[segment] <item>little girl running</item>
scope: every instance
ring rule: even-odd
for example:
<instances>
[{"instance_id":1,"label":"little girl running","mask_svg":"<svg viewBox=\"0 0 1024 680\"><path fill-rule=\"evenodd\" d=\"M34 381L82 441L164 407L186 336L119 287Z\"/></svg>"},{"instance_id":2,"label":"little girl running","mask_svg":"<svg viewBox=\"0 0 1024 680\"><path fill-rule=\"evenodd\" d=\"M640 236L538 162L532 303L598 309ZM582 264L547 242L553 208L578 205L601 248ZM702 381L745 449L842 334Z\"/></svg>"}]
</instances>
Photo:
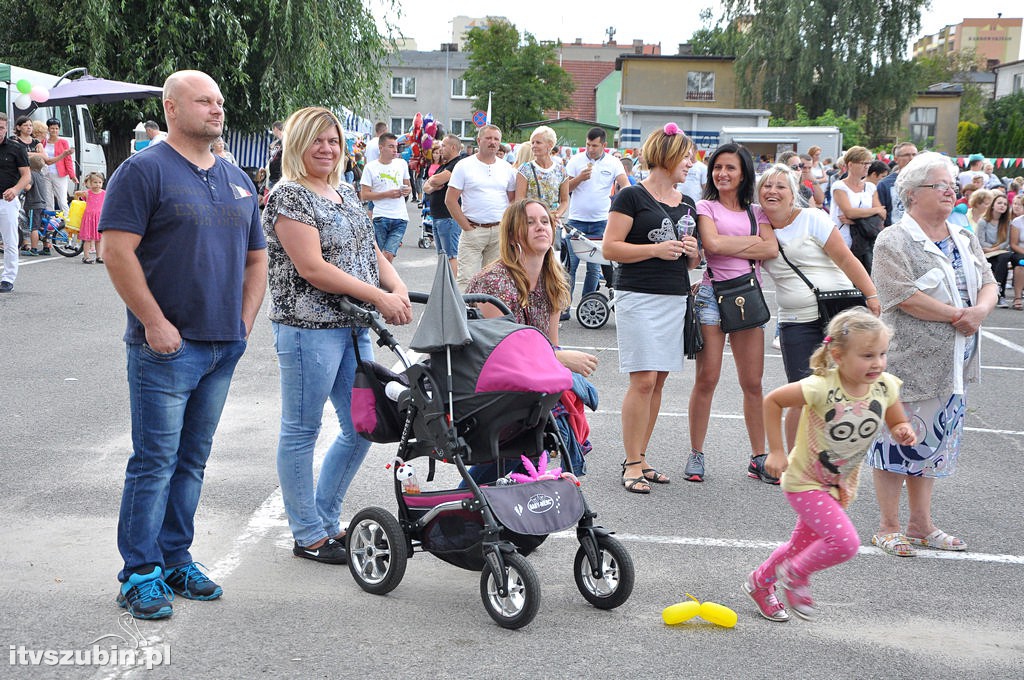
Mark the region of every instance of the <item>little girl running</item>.
<instances>
[{"instance_id":1,"label":"little girl running","mask_svg":"<svg viewBox=\"0 0 1024 680\"><path fill-rule=\"evenodd\" d=\"M789 607L800 617L811 621L815 612L808 581L813 573L849 560L856 554L861 541L845 510L855 496L861 464L883 419L897 441L909 446L917 441L899 400L900 379L885 372L890 332L887 326L864 308L858 307L841 312L829 323L827 336L809 360L814 375L771 391L763 401L769 452L764 465L770 474L781 477L781 489L798 516L791 538L748 576L742 588L759 607L761 615L772 621L787 621L790 615L774 593L776 585L784 589ZM796 442L787 460L783 444L782 409L802 406Z\"/></svg>"},{"instance_id":2,"label":"little girl running","mask_svg":"<svg viewBox=\"0 0 1024 680\"><path fill-rule=\"evenodd\" d=\"M83 183L88 190L75 192L75 197L86 201L86 208L82 217L80 228L79 237L83 244L83 263L89 264L96 263L103 263L99 249L100 234L98 229L100 216L106 192L102 189L104 180L103 175L97 172L92 172L85 177Z\"/></svg>"}]
</instances>

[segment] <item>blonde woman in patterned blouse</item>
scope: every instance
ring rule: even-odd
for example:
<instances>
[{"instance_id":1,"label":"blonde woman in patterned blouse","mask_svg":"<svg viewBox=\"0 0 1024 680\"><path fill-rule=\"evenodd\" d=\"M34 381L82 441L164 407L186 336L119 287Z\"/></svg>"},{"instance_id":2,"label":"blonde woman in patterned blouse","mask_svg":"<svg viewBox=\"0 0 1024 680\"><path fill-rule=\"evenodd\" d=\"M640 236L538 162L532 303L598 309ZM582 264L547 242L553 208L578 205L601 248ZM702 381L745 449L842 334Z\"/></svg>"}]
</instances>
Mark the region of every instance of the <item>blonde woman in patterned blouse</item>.
<instances>
[{"instance_id":1,"label":"blonde woman in patterned blouse","mask_svg":"<svg viewBox=\"0 0 1024 680\"><path fill-rule=\"evenodd\" d=\"M295 111L285 124L282 157L282 179L270 195L262 221L268 245L271 302L270 311L281 375L282 411L277 463L284 505L295 541L292 554L323 563L340 564L347 560L339 520L343 498L370 445L356 433L349 413L356 363L356 342L362 358L373 359L373 348L366 328L340 308L344 296L362 306L375 308L389 324L407 324L413 319L406 286L376 245L373 228L353 188L340 180L345 144L341 124L332 112L318 106ZM341 431L325 454L315 488L313 482L313 458L325 403L329 397L337 414Z\"/></svg>"}]
</instances>

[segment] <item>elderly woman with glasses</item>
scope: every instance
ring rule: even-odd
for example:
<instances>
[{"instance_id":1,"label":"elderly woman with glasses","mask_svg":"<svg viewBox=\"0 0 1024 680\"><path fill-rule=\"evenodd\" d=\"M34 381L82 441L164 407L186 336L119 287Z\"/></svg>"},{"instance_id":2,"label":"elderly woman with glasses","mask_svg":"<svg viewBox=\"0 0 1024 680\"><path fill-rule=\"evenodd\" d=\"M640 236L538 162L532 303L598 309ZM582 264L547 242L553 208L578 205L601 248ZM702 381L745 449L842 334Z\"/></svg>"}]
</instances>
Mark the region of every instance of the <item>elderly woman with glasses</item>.
<instances>
[{"instance_id":1,"label":"elderly woman with glasses","mask_svg":"<svg viewBox=\"0 0 1024 680\"><path fill-rule=\"evenodd\" d=\"M937 528L932 520L931 501L935 480L950 476L957 467L966 411L966 385L980 381L980 326L997 302L997 284L977 236L968 229L951 224L948 220L954 206L956 168L948 158L936 153L922 153L899 172L896 187L906 211L901 221L883 230L876 240L873 276L882 308L882 319L894 330L888 353L889 371L904 380L900 395L920 443L912 447L901 445L886 433L877 438L868 454L881 516L879 529L871 542L893 556L913 556L914 546L957 551L966 550L966 542ZM899 514L900 494L906 484L910 515L905 534L901 529Z\"/></svg>"}]
</instances>

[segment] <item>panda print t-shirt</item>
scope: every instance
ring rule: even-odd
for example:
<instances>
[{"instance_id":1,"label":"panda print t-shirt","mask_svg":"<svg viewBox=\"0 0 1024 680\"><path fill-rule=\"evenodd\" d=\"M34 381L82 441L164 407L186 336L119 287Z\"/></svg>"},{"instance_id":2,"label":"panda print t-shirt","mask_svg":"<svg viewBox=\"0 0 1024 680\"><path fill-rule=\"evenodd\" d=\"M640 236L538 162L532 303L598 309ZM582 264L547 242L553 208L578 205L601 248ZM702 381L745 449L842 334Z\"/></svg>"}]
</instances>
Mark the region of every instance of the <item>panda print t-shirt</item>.
<instances>
[{"instance_id":1,"label":"panda print t-shirt","mask_svg":"<svg viewBox=\"0 0 1024 680\"><path fill-rule=\"evenodd\" d=\"M826 490L845 507L852 501L856 493L862 461L884 422L885 412L899 397L900 379L884 371L863 397L853 398L844 392L837 369L832 368L825 376L812 375L800 381L805 401L800 418L796 442L789 456L789 465L781 479L781 490L788 492Z\"/></svg>"}]
</instances>

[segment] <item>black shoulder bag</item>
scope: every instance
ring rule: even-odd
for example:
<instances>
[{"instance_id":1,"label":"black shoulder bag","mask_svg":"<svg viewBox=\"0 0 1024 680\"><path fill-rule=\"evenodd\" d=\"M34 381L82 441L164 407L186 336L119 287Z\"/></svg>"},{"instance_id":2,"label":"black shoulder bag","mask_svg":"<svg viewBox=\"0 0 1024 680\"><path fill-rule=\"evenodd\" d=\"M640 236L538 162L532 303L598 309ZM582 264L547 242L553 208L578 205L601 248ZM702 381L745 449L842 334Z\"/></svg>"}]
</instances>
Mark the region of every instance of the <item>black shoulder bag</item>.
<instances>
[{"instance_id":1,"label":"black shoulder bag","mask_svg":"<svg viewBox=\"0 0 1024 680\"><path fill-rule=\"evenodd\" d=\"M818 311L818 319L824 333L832 318L850 307L866 305L866 297L859 289L844 289L828 291L821 291L789 260L780 244L779 248L780 254L788 265L812 291L816 299Z\"/></svg>"},{"instance_id":2,"label":"black shoulder bag","mask_svg":"<svg viewBox=\"0 0 1024 680\"><path fill-rule=\"evenodd\" d=\"M761 326L770 320L770 313L755 273L755 260L749 260L752 272L724 281L716 281L709 263L707 268L708 274L712 279L713 290L719 308L720 326L723 332L730 333ZM746 211L751 225L751 235L757 235L757 227L752 210L748 207Z\"/></svg>"},{"instance_id":3,"label":"black shoulder bag","mask_svg":"<svg viewBox=\"0 0 1024 680\"><path fill-rule=\"evenodd\" d=\"M684 316L684 353L687 358L692 360L696 358L696 354L703 350L704 342L699 320L695 307L695 298L692 286L687 282L686 306ZM673 222L671 217L662 205L644 185L640 184L651 200L662 212L669 221ZM678 227L674 227L678 239L680 236ZM693 235L697 236L696 230Z\"/></svg>"}]
</instances>

